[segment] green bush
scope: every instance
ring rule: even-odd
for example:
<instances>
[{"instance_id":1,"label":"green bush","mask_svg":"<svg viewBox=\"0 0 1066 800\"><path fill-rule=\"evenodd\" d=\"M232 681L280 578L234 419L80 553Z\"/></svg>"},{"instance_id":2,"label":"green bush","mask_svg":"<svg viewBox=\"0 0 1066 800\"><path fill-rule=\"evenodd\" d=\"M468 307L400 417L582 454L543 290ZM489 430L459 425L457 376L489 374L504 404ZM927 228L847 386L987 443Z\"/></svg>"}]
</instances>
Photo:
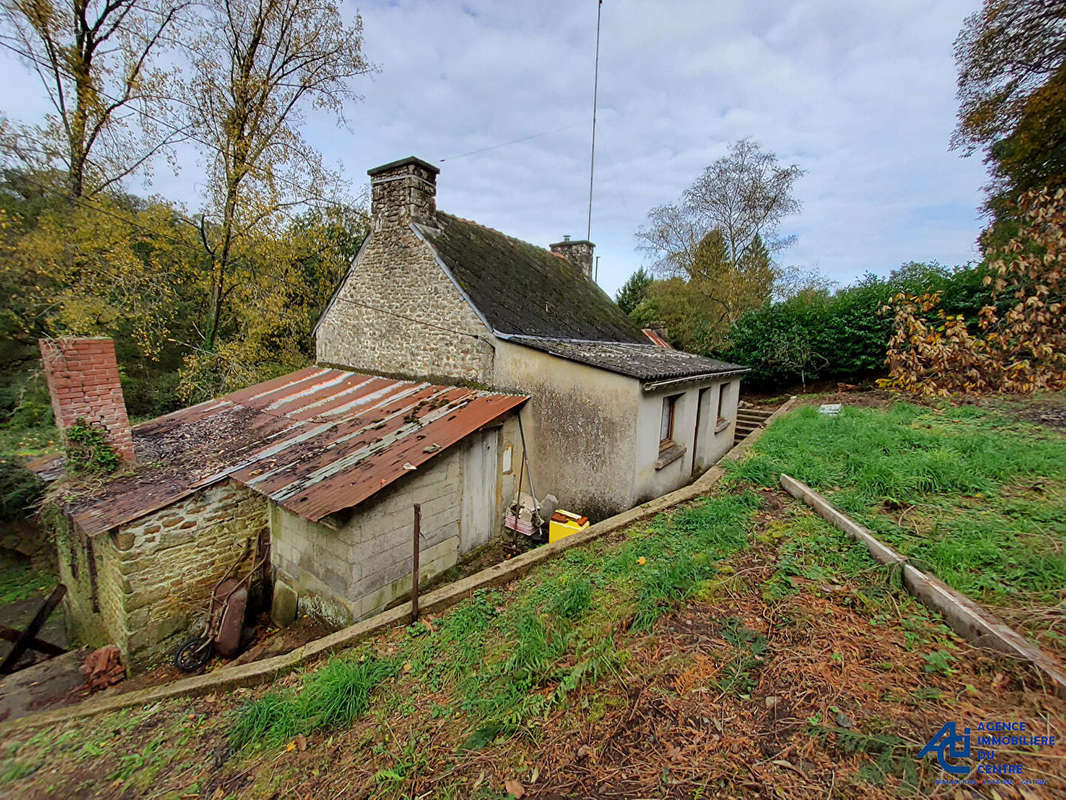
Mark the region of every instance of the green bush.
<instances>
[{"instance_id":1,"label":"green bush","mask_svg":"<svg viewBox=\"0 0 1066 800\"><path fill-rule=\"evenodd\" d=\"M894 271L887 279L868 274L853 285L831 295L827 293L805 294L749 312L735 323L730 334L730 346L718 355L726 360L752 367L746 381L759 388L783 388L814 379L834 379L855 382L882 371L893 324L891 316L878 313L891 297L900 291L912 294L940 291L945 311L975 320L981 307L996 300L982 284L983 270L977 266L953 270L939 266L913 263Z\"/></svg>"},{"instance_id":2,"label":"green bush","mask_svg":"<svg viewBox=\"0 0 1066 800\"><path fill-rule=\"evenodd\" d=\"M71 474L106 474L114 472L119 465L120 457L114 448L108 443L106 431L101 427L89 424L83 419L79 419L67 429L65 448L67 472Z\"/></svg>"},{"instance_id":3,"label":"green bush","mask_svg":"<svg viewBox=\"0 0 1066 800\"><path fill-rule=\"evenodd\" d=\"M0 455L0 521L6 522L26 518L40 501L44 491L44 484L37 476L19 463L16 459Z\"/></svg>"}]
</instances>

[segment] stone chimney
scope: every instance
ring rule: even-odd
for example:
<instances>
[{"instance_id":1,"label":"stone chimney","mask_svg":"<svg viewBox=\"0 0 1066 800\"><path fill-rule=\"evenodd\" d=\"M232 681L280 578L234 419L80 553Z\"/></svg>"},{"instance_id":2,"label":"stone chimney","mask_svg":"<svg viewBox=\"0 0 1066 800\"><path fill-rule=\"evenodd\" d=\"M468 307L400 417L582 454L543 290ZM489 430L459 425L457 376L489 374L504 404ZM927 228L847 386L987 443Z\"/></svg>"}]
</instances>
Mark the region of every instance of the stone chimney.
<instances>
[{"instance_id":1,"label":"stone chimney","mask_svg":"<svg viewBox=\"0 0 1066 800\"><path fill-rule=\"evenodd\" d=\"M368 170L371 181L372 209L372 224L375 230L408 225L413 222L436 227L436 178L440 170L432 164L412 156Z\"/></svg>"},{"instance_id":2,"label":"stone chimney","mask_svg":"<svg viewBox=\"0 0 1066 800\"><path fill-rule=\"evenodd\" d=\"M38 340L57 426L63 433L80 419L91 425L98 425L107 431L109 443L124 461L134 461L133 439L120 382L113 340L106 338L61 338Z\"/></svg>"},{"instance_id":3,"label":"stone chimney","mask_svg":"<svg viewBox=\"0 0 1066 800\"><path fill-rule=\"evenodd\" d=\"M595 245L587 240L571 240L567 234L561 242L554 243L549 245L550 251L555 254L563 257L578 267L587 278L593 279L593 254Z\"/></svg>"}]
</instances>

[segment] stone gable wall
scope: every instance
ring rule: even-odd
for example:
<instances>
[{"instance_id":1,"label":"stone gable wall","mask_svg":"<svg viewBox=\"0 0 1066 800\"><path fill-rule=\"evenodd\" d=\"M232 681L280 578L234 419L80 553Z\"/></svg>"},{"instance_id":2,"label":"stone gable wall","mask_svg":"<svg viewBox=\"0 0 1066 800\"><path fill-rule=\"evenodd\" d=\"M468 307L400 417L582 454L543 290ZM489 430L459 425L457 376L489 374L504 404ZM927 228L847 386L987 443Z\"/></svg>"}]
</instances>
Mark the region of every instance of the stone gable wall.
<instances>
[{"instance_id":1,"label":"stone gable wall","mask_svg":"<svg viewBox=\"0 0 1066 800\"><path fill-rule=\"evenodd\" d=\"M75 635L89 644L116 643L122 651L125 664L136 673L168 660L195 624L203 618L212 589L251 539L249 556L236 571L243 578L256 557L257 535L267 524L267 500L235 483L223 483L203 490L111 533L94 537L92 547L96 563L98 612L92 610L92 589L84 542L74 533L74 553L79 562L75 579L70 566L70 548L58 541L61 580L68 584Z\"/></svg>"},{"instance_id":2,"label":"stone gable wall","mask_svg":"<svg viewBox=\"0 0 1066 800\"><path fill-rule=\"evenodd\" d=\"M316 350L319 363L343 366L358 371L389 376L426 378L448 382L491 383L493 352L490 333L440 267L430 247L408 225L384 225L374 230L316 332Z\"/></svg>"}]
</instances>

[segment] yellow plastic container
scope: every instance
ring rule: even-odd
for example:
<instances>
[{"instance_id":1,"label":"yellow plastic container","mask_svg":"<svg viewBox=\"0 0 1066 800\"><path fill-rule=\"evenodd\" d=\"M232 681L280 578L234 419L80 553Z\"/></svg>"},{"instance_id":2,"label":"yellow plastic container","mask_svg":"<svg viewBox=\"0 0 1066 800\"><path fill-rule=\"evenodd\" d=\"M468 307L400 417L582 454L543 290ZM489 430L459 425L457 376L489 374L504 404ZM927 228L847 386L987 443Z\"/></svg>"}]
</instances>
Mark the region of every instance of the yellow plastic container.
<instances>
[{"instance_id":1,"label":"yellow plastic container","mask_svg":"<svg viewBox=\"0 0 1066 800\"><path fill-rule=\"evenodd\" d=\"M587 517L560 509L554 512L549 523L549 543L563 539L577 532L588 528L590 524Z\"/></svg>"}]
</instances>

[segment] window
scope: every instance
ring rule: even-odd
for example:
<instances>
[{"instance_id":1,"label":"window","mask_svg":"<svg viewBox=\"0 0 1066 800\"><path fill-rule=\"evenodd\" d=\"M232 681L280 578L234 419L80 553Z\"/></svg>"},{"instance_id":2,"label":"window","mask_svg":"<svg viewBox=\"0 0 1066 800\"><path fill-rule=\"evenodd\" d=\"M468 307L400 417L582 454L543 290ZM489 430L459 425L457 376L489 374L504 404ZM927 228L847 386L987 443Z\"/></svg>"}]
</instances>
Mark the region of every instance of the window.
<instances>
[{"instance_id":1,"label":"window","mask_svg":"<svg viewBox=\"0 0 1066 800\"><path fill-rule=\"evenodd\" d=\"M660 435L660 450L661 450L673 445L674 421L677 401L681 395L673 395L664 398L663 402Z\"/></svg>"},{"instance_id":2,"label":"window","mask_svg":"<svg viewBox=\"0 0 1066 800\"><path fill-rule=\"evenodd\" d=\"M714 429L716 434L726 430L730 425L730 421L724 416L725 404L725 394L729 384L723 383L717 386L716 408Z\"/></svg>"}]
</instances>

